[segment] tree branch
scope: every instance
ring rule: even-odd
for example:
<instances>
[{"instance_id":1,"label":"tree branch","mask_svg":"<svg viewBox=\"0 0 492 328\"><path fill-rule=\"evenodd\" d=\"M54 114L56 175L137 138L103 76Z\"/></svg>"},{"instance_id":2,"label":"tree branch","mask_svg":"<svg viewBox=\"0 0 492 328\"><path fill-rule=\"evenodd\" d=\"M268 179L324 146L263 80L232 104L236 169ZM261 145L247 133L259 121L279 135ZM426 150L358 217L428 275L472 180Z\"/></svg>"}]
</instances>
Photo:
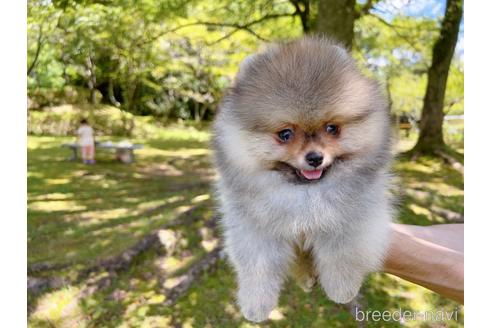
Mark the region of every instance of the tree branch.
<instances>
[{"instance_id":1,"label":"tree branch","mask_svg":"<svg viewBox=\"0 0 492 328\"><path fill-rule=\"evenodd\" d=\"M401 34L397 29L400 28L406 28L404 27L399 27L392 24L388 22L382 18L374 14L370 13L368 14L370 15L378 20L385 25L393 29L397 36L403 40L413 49L418 53L422 52L414 45L414 43L406 36Z\"/></svg>"},{"instance_id":2,"label":"tree branch","mask_svg":"<svg viewBox=\"0 0 492 328\"><path fill-rule=\"evenodd\" d=\"M446 109L444 112L445 115L449 113L454 105L455 105L461 102L464 98L463 96L456 98L451 100L448 104L445 105Z\"/></svg>"},{"instance_id":3,"label":"tree branch","mask_svg":"<svg viewBox=\"0 0 492 328\"><path fill-rule=\"evenodd\" d=\"M369 14L369 11L373 8L375 4L373 0L367 0L367 2L359 9L356 8L355 15L355 19L357 19L367 14Z\"/></svg>"},{"instance_id":4,"label":"tree branch","mask_svg":"<svg viewBox=\"0 0 492 328\"><path fill-rule=\"evenodd\" d=\"M183 275L181 276L180 283L174 287L166 291L165 292L167 298L164 304L168 306L174 305L179 298L185 294L196 280L201 277L203 273L207 271L209 272L215 269L217 263L221 257L221 252L222 250L220 246L216 246L216 247L196 263L192 265L190 269Z\"/></svg>"},{"instance_id":5,"label":"tree branch","mask_svg":"<svg viewBox=\"0 0 492 328\"><path fill-rule=\"evenodd\" d=\"M293 16L297 15L300 17L304 33L308 33L311 29L309 22L309 11L310 13L309 1L303 0L289 0L290 3L294 6L296 11L293 14ZM303 11L298 3L302 3L304 7Z\"/></svg>"},{"instance_id":6,"label":"tree branch","mask_svg":"<svg viewBox=\"0 0 492 328\"><path fill-rule=\"evenodd\" d=\"M414 30L415 28L410 26L406 26L398 25L385 21L389 27L390 26L396 29L410 30ZM369 9L373 9L381 14L388 14L388 12L386 11L380 10L374 7ZM434 28L430 27L426 27L425 30L428 31L439 31L439 28L435 27ZM374 13L368 12L367 13L368 15L373 16L379 19L383 19L381 17ZM420 30L422 29L418 28L419 31L422 31Z\"/></svg>"},{"instance_id":7,"label":"tree branch","mask_svg":"<svg viewBox=\"0 0 492 328\"><path fill-rule=\"evenodd\" d=\"M251 29L249 28L235 28L235 29L228 33L222 37L214 41L210 42L207 43L207 46L213 45L218 43L228 38L234 34L241 30L243 30L251 34L257 38L262 41L268 42L269 40L259 35Z\"/></svg>"},{"instance_id":8,"label":"tree branch","mask_svg":"<svg viewBox=\"0 0 492 328\"><path fill-rule=\"evenodd\" d=\"M284 14L268 14L258 19L249 22L244 24L230 23L223 23L203 21L198 21L181 25L171 29L162 32L143 43L143 44L153 42L163 36L167 34L176 32L184 28L194 26L201 26L199 25L207 26L220 27L233 28L234 30L230 32L223 37L211 43L216 43L221 41L229 37L234 34L240 30L243 30L247 32L261 40L268 41L259 35L250 28L266 20L279 18L284 17L291 17L296 15L296 13L286 13Z\"/></svg>"},{"instance_id":9,"label":"tree branch","mask_svg":"<svg viewBox=\"0 0 492 328\"><path fill-rule=\"evenodd\" d=\"M43 23L41 23L39 28L39 32L37 40L37 47L36 51L35 56L32 62L28 68L27 72L27 76L30 76L31 73L35 67L38 61L39 56L41 49L43 45Z\"/></svg>"}]
</instances>

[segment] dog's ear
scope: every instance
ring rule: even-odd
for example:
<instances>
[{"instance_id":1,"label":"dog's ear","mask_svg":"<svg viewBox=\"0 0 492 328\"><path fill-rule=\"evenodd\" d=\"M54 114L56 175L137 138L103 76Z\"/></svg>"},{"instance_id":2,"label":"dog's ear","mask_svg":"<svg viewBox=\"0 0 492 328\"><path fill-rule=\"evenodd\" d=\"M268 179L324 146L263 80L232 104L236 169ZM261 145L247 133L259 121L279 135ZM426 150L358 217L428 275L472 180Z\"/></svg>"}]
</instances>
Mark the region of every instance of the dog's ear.
<instances>
[{"instance_id":1,"label":"dog's ear","mask_svg":"<svg viewBox=\"0 0 492 328\"><path fill-rule=\"evenodd\" d=\"M251 67L253 67L256 61L266 60L264 59L276 55L280 49L280 44L272 43L270 44L261 44L257 52L248 56L244 58L239 66L239 70L236 76L236 80L240 80L246 75L247 75Z\"/></svg>"},{"instance_id":2,"label":"dog's ear","mask_svg":"<svg viewBox=\"0 0 492 328\"><path fill-rule=\"evenodd\" d=\"M239 70L236 76L236 79L239 80L243 78L247 73L249 69L249 68L255 60L256 54L253 54L246 57L245 57L239 66Z\"/></svg>"}]
</instances>

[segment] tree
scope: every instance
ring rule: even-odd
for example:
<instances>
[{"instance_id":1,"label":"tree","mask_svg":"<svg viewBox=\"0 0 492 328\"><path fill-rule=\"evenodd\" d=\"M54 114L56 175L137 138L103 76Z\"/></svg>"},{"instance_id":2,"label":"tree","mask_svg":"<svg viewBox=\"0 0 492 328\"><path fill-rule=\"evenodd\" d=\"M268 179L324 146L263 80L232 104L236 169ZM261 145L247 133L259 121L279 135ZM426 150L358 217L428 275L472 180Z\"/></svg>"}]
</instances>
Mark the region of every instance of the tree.
<instances>
[{"instance_id":1,"label":"tree","mask_svg":"<svg viewBox=\"0 0 492 328\"><path fill-rule=\"evenodd\" d=\"M290 0L290 2L295 8L295 15L299 16L303 30L304 33L309 33L311 32L313 23L312 22L313 20L310 13L310 1L308 0Z\"/></svg>"},{"instance_id":2,"label":"tree","mask_svg":"<svg viewBox=\"0 0 492 328\"><path fill-rule=\"evenodd\" d=\"M432 63L428 71L428 79L420 124L420 129L419 138L416 145L412 151L414 155L427 154L435 154L444 148L443 129L442 130L444 114L443 110L446 87L450 65L452 60L458 37L460 23L462 18L463 8L463 0L447 0L445 15L442 24L439 37L434 45L432 55Z\"/></svg>"},{"instance_id":3,"label":"tree","mask_svg":"<svg viewBox=\"0 0 492 328\"><path fill-rule=\"evenodd\" d=\"M103 1L99 0L28 0L28 94L35 108L73 102L101 101L135 114L184 119L206 120L211 118L224 89L230 84L240 62L246 55L256 51L262 42L297 38L304 34L316 33L332 37L349 47L363 70L386 85L396 113L407 112L418 118L422 104L426 83L426 74L431 64L431 46L439 35L439 23L434 19L424 19L402 14L390 18L377 16L382 13L379 0L368 0L362 3L355 0L262 0L255 1L209 0L188 1L182 0L150 0L135 2L124 0ZM443 111L455 114L462 114L462 69L459 61L453 61L449 74Z\"/></svg>"},{"instance_id":4,"label":"tree","mask_svg":"<svg viewBox=\"0 0 492 328\"><path fill-rule=\"evenodd\" d=\"M332 37L338 41L343 43L347 48L351 49L354 35L355 7L355 0L318 0L318 13L316 29L318 33Z\"/></svg>"},{"instance_id":5,"label":"tree","mask_svg":"<svg viewBox=\"0 0 492 328\"><path fill-rule=\"evenodd\" d=\"M355 20L368 13L374 4L374 1L369 0L361 7L356 6L356 0L318 0L318 12L317 17L316 32L321 35L331 37L340 42L349 49L351 49L354 37L354 26Z\"/></svg>"}]
</instances>

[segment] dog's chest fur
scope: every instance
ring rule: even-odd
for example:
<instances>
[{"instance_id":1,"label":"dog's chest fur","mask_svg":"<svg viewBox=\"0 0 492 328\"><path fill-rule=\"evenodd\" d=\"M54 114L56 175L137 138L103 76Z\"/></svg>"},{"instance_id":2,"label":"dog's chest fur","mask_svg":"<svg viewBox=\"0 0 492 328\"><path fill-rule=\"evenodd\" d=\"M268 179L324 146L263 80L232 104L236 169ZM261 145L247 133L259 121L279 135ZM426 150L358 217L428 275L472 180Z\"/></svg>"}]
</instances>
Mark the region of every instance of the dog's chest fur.
<instances>
[{"instance_id":1,"label":"dog's chest fur","mask_svg":"<svg viewBox=\"0 0 492 328\"><path fill-rule=\"evenodd\" d=\"M223 202L231 213L236 213L264 231L276 235L281 235L295 241L302 234L309 240L310 234L322 232L330 234L335 234L343 230L345 226L357 221L367 211L367 197L371 193L364 193L364 189L354 190L351 186L336 184L336 178L331 181L324 181L304 186L294 186L284 183L278 183L266 182L261 179L252 179L246 184L247 188L232 188L230 183L218 187L222 190Z\"/></svg>"}]
</instances>

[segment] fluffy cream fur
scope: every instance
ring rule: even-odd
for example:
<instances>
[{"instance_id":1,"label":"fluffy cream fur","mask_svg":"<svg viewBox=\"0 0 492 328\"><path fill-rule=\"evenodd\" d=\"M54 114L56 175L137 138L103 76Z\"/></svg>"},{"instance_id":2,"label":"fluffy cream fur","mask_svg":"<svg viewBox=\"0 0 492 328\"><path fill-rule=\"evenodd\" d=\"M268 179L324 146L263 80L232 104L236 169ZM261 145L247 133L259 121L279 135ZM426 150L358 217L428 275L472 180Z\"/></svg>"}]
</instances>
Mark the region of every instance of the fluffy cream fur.
<instances>
[{"instance_id":1,"label":"fluffy cream fur","mask_svg":"<svg viewBox=\"0 0 492 328\"><path fill-rule=\"evenodd\" d=\"M239 285L237 300L243 314L248 320L259 322L267 319L270 311L275 307L284 281L298 253L295 247L299 247L312 254L318 279L329 298L338 303L347 303L356 296L366 274L380 268L387 246L391 207L387 192L388 186L388 170L391 159L389 123L387 107L377 85L360 74L353 60L343 48L326 39L304 38L297 41L273 46L258 54L248 57L241 67L233 87L225 97L215 121L213 142L216 166L220 174L217 188L225 240L225 250L236 271ZM324 176L318 181L304 181L294 174L295 169L303 169L304 152L319 139L319 149L327 149L323 163ZM300 127L295 131L308 131L300 147L291 149L275 140L275 132L283 123ZM340 134L336 139L320 139L317 127L330 120L338 120L342 126Z\"/></svg>"}]
</instances>

